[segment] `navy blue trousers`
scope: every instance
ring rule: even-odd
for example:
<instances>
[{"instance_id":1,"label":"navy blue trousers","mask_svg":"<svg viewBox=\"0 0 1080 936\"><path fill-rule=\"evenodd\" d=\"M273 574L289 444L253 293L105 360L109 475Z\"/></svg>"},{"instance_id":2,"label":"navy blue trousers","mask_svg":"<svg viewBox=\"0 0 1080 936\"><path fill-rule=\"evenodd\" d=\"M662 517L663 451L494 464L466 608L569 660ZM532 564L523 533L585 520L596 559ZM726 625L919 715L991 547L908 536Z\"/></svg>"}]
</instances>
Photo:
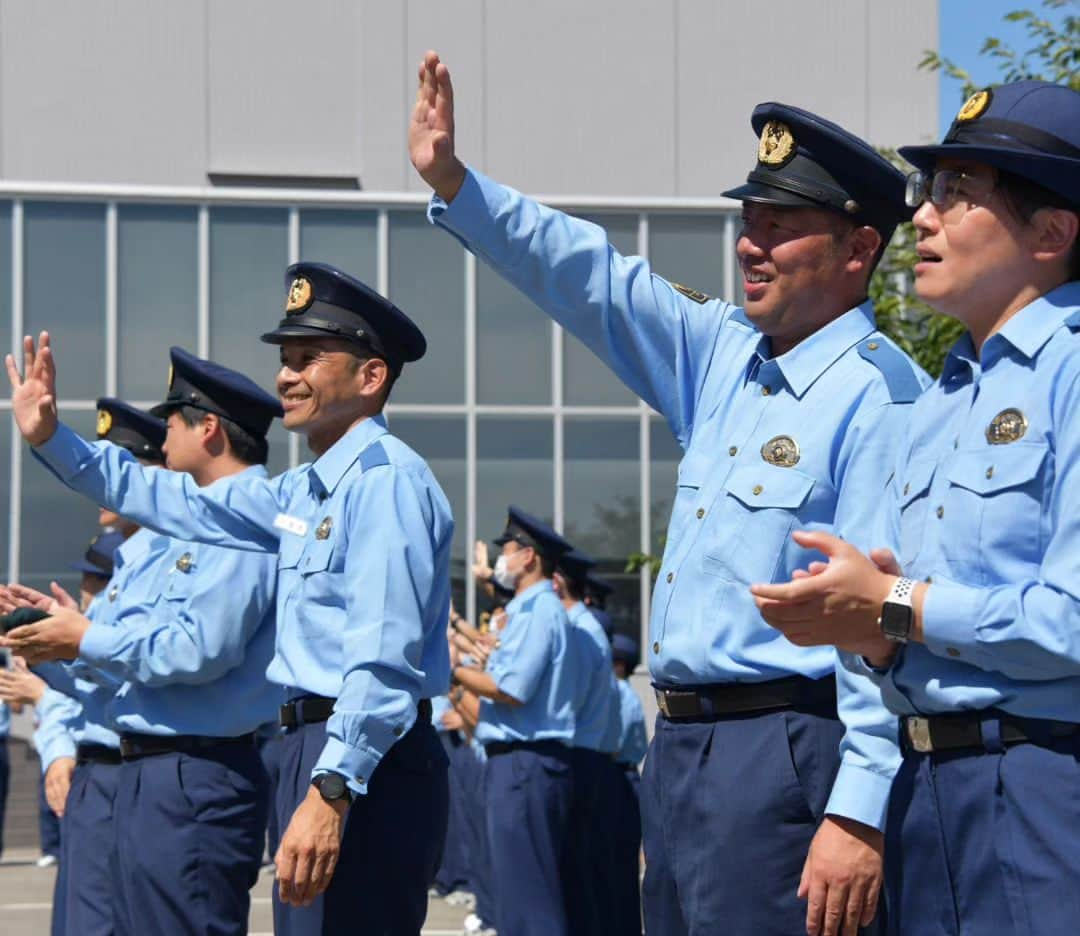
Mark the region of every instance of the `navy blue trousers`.
<instances>
[{"instance_id":1,"label":"navy blue trousers","mask_svg":"<svg viewBox=\"0 0 1080 936\"><path fill-rule=\"evenodd\" d=\"M1013 936L1046 936L1080 932L1080 736L1050 741L1046 747L1025 743L1005 749L990 742L988 752L946 752L934 755L907 754L892 787L886 839L886 885L889 893L890 933L902 936L1009 934ZM983 737L995 738L996 719L983 723Z\"/></svg>"},{"instance_id":2,"label":"navy blue trousers","mask_svg":"<svg viewBox=\"0 0 1080 936\"><path fill-rule=\"evenodd\" d=\"M120 891L120 932L124 936L143 936L151 920L155 931L175 936L221 936L247 933L250 903L249 891L256 881L263 851L268 803L266 774L254 743L232 743L201 750L197 754L169 753L127 761L120 765L114 820L116 847L113 866Z\"/></svg>"},{"instance_id":3,"label":"navy blue trousers","mask_svg":"<svg viewBox=\"0 0 1080 936\"><path fill-rule=\"evenodd\" d=\"M709 722L674 722L658 716L655 735L647 756L641 787L641 807L646 868L643 887L644 923L649 936L701 936L722 933L786 936L805 932L806 904L795 896L805 858L822 816L839 764L838 745L844 729L835 716L788 711L726 718Z\"/></svg>"},{"instance_id":4,"label":"navy blue trousers","mask_svg":"<svg viewBox=\"0 0 1080 936\"><path fill-rule=\"evenodd\" d=\"M618 767L610 755L583 748L573 748L572 753L573 775L573 798L569 822L568 846L564 852L563 877L564 899L569 930L572 936L598 936L609 933L617 911L615 900L613 833L616 785L620 778Z\"/></svg>"},{"instance_id":5,"label":"navy blue trousers","mask_svg":"<svg viewBox=\"0 0 1080 936\"><path fill-rule=\"evenodd\" d=\"M607 930L615 936L642 936L640 882L641 815L639 801L640 774L635 766L625 766L618 769L618 778L614 794L614 824L611 830L614 874L613 880L615 892L615 918Z\"/></svg>"},{"instance_id":6,"label":"navy blue trousers","mask_svg":"<svg viewBox=\"0 0 1080 936\"><path fill-rule=\"evenodd\" d=\"M259 735L257 742L259 752L267 778L268 801L266 839L267 837L267 854L271 862L274 860L279 843L281 831L278 826L278 816L276 806L276 791L280 770L282 739L280 732L267 735Z\"/></svg>"},{"instance_id":7,"label":"navy blue trousers","mask_svg":"<svg viewBox=\"0 0 1080 936\"><path fill-rule=\"evenodd\" d=\"M40 847L43 855L51 855L59 859L61 851L61 836L60 821L48 804L45 794L44 776L39 777L38 792L38 818Z\"/></svg>"},{"instance_id":8,"label":"navy blue trousers","mask_svg":"<svg viewBox=\"0 0 1080 936\"><path fill-rule=\"evenodd\" d=\"M83 763L75 767L62 821L61 842L62 848L54 893L52 933L56 936L112 936L123 931L118 924L120 895L114 872L116 865L115 847L114 808L121 768L119 764Z\"/></svg>"},{"instance_id":9,"label":"navy blue trousers","mask_svg":"<svg viewBox=\"0 0 1080 936\"><path fill-rule=\"evenodd\" d=\"M275 936L372 936L418 934L427 914L427 890L441 861L446 832L448 805L447 758L430 722L419 722L389 750L374 772L365 795L356 797L348 811L338 863L328 889L309 906L298 908L282 904L274 891ZM312 770L326 743L325 722L301 726L284 734L277 801L279 827L284 837L292 814L309 791Z\"/></svg>"},{"instance_id":10,"label":"navy blue trousers","mask_svg":"<svg viewBox=\"0 0 1080 936\"><path fill-rule=\"evenodd\" d=\"M446 840L442 861L433 882L438 891L443 895L459 890L469 890L467 866L466 839L464 830L466 822L466 793L463 784L469 766L462 761L475 759L472 751L456 732L439 731L438 735L448 758L449 807Z\"/></svg>"},{"instance_id":11,"label":"navy blue trousers","mask_svg":"<svg viewBox=\"0 0 1080 936\"><path fill-rule=\"evenodd\" d=\"M487 825L491 865L497 878L495 896L495 924L500 936L565 936L568 932L561 873L568 836L568 824L573 796L572 756L569 748L555 741L538 743L534 749L519 749L489 757L486 770Z\"/></svg>"},{"instance_id":12,"label":"navy blue trousers","mask_svg":"<svg viewBox=\"0 0 1080 936\"><path fill-rule=\"evenodd\" d=\"M494 887L496 875L491 863L487 829L486 784L486 764L481 754L470 746L466 745L459 765L465 811L463 831L465 852L467 859L467 873L472 891L476 898L475 914L489 927L494 926L495 914Z\"/></svg>"}]
</instances>

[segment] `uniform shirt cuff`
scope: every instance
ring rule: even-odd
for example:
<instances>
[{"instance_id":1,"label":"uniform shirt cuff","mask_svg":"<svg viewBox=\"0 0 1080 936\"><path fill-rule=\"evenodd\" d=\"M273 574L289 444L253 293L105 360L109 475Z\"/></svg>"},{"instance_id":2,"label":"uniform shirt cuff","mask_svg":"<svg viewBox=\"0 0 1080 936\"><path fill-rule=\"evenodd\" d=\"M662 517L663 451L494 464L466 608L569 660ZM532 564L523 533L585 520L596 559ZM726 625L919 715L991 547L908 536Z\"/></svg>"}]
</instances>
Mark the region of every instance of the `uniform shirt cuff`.
<instances>
[{"instance_id":1,"label":"uniform shirt cuff","mask_svg":"<svg viewBox=\"0 0 1080 936\"><path fill-rule=\"evenodd\" d=\"M491 182L471 169L467 169L465 180L450 205L438 195L433 195L428 206L429 221L445 228L452 233L468 241L473 239L490 225L492 218L498 213L499 207L498 203L504 195L502 187Z\"/></svg>"},{"instance_id":2,"label":"uniform shirt cuff","mask_svg":"<svg viewBox=\"0 0 1080 936\"><path fill-rule=\"evenodd\" d=\"M982 667L980 660L982 652L978 637L978 623L982 618L982 596L979 589L947 582L934 582L926 591L922 613L923 641L928 650L938 656L950 659L958 659L973 665Z\"/></svg>"},{"instance_id":3,"label":"uniform shirt cuff","mask_svg":"<svg viewBox=\"0 0 1080 936\"><path fill-rule=\"evenodd\" d=\"M64 482L68 482L78 473L89 444L63 423L59 423L55 432L49 440L31 449L32 453L41 461L55 472Z\"/></svg>"},{"instance_id":4,"label":"uniform shirt cuff","mask_svg":"<svg viewBox=\"0 0 1080 936\"><path fill-rule=\"evenodd\" d=\"M41 766L41 773L43 777L53 763L62 758L77 759L77 745L69 734L65 733L53 739L38 752Z\"/></svg>"},{"instance_id":5,"label":"uniform shirt cuff","mask_svg":"<svg viewBox=\"0 0 1080 936\"><path fill-rule=\"evenodd\" d=\"M328 772L335 772L341 775L354 795L366 795L371 778L383 755L371 748L365 747L361 748L348 746L338 738L328 736L322 752L311 774L312 778L321 773Z\"/></svg>"},{"instance_id":6,"label":"uniform shirt cuff","mask_svg":"<svg viewBox=\"0 0 1080 936\"><path fill-rule=\"evenodd\" d=\"M527 702L531 695L531 688L526 686L521 675L511 671L502 673L497 676L493 675L498 690L522 703Z\"/></svg>"},{"instance_id":7,"label":"uniform shirt cuff","mask_svg":"<svg viewBox=\"0 0 1080 936\"><path fill-rule=\"evenodd\" d=\"M861 766L842 761L826 808L826 814L847 818L884 831L886 822L892 779Z\"/></svg>"},{"instance_id":8,"label":"uniform shirt cuff","mask_svg":"<svg viewBox=\"0 0 1080 936\"><path fill-rule=\"evenodd\" d=\"M92 622L80 641L79 652L79 657L88 662L97 665L103 665L113 658L122 640L123 629Z\"/></svg>"},{"instance_id":9,"label":"uniform shirt cuff","mask_svg":"<svg viewBox=\"0 0 1080 936\"><path fill-rule=\"evenodd\" d=\"M63 693L51 687L47 687L44 692L41 699L35 705L36 711L39 721L48 718L55 707L64 705L69 701L69 697Z\"/></svg>"}]
</instances>

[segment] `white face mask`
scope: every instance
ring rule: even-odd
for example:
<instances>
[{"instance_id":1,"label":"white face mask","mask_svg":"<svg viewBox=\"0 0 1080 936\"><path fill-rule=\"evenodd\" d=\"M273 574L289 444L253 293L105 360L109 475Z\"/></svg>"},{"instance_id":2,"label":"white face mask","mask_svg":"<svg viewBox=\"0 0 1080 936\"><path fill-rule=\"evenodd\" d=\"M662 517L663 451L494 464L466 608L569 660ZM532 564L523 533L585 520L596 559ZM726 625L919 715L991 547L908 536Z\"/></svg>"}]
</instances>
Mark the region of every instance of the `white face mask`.
<instances>
[{"instance_id":1,"label":"white face mask","mask_svg":"<svg viewBox=\"0 0 1080 936\"><path fill-rule=\"evenodd\" d=\"M497 557L493 572L493 577L496 583L505 589L514 590L516 586L516 580L519 573L513 572L509 569L508 556L505 554L501 554Z\"/></svg>"}]
</instances>

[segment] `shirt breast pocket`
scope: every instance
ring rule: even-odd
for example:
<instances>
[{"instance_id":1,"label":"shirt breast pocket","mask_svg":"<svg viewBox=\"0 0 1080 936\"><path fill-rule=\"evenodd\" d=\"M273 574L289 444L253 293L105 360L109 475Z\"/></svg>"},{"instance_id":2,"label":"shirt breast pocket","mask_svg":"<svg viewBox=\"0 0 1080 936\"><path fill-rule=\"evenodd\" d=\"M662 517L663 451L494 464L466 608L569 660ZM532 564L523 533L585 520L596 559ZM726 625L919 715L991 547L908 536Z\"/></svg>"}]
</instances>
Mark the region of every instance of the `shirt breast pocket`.
<instances>
[{"instance_id":1,"label":"shirt breast pocket","mask_svg":"<svg viewBox=\"0 0 1080 936\"><path fill-rule=\"evenodd\" d=\"M160 601L181 602L187 600L192 590L190 575L174 570L165 576L165 581L160 593Z\"/></svg>"},{"instance_id":2,"label":"shirt breast pocket","mask_svg":"<svg viewBox=\"0 0 1080 936\"><path fill-rule=\"evenodd\" d=\"M929 494L936 468L936 460L927 458L911 462L896 483L899 489L900 527L899 560L903 569L908 570L917 559L922 546L928 514Z\"/></svg>"},{"instance_id":3,"label":"shirt breast pocket","mask_svg":"<svg viewBox=\"0 0 1080 936\"><path fill-rule=\"evenodd\" d=\"M947 475L949 483L942 507L941 522L950 524L946 535L942 537L942 551L952 570L965 581L983 582L998 557L1008 556L1011 561L1038 562L1041 554L1041 507L1044 484L1042 470L1049 449L1045 442L1031 442L959 452L953 460Z\"/></svg>"},{"instance_id":4,"label":"shirt breast pocket","mask_svg":"<svg viewBox=\"0 0 1080 936\"><path fill-rule=\"evenodd\" d=\"M685 531L707 473L707 460L696 452L688 452L679 464L676 495L668 528L666 549L670 549L678 542Z\"/></svg>"},{"instance_id":5,"label":"shirt breast pocket","mask_svg":"<svg viewBox=\"0 0 1080 936\"><path fill-rule=\"evenodd\" d=\"M806 503L815 484L813 477L795 469L765 464L743 466L733 471L724 486L724 495L712 520L713 529L703 557L703 571L735 582L771 581L802 506Z\"/></svg>"}]
</instances>

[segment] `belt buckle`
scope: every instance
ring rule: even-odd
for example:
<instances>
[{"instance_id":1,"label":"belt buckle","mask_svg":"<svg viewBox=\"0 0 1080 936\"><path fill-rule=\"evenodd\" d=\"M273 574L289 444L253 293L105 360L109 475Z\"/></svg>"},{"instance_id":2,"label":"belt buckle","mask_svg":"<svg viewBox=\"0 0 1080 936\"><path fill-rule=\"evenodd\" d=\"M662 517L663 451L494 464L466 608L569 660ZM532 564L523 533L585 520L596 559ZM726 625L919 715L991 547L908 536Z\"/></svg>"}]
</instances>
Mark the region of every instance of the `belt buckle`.
<instances>
[{"instance_id":1,"label":"belt buckle","mask_svg":"<svg viewBox=\"0 0 1080 936\"><path fill-rule=\"evenodd\" d=\"M670 708L669 706L666 691L657 689L655 693L657 702L658 708L662 715L666 718L670 718Z\"/></svg>"},{"instance_id":2,"label":"belt buckle","mask_svg":"<svg viewBox=\"0 0 1080 936\"><path fill-rule=\"evenodd\" d=\"M120 753L122 759L127 759L136 756L138 753L138 746L126 738L122 737L120 739Z\"/></svg>"},{"instance_id":3,"label":"belt buckle","mask_svg":"<svg viewBox=\"0 0 1080 936\"><path fill-rule=\"evenodd\" d=\"M914 716L909 716L905 721L905 730L910 744L916 753L932 753L934 749L931 736L929 718Z\"/></svg>"},{"instance_id":4,"label":"belt buckle","mask_svg":"<svg viewBox=\"0 0 1080 936\"><path fill-rule=\"evenodd\" d=\"M287 730L291 730L297 727L296 706L296 702L289 702L280 706L279 711L279 723L281 727Z\"/></svg>"}]
</instances>

